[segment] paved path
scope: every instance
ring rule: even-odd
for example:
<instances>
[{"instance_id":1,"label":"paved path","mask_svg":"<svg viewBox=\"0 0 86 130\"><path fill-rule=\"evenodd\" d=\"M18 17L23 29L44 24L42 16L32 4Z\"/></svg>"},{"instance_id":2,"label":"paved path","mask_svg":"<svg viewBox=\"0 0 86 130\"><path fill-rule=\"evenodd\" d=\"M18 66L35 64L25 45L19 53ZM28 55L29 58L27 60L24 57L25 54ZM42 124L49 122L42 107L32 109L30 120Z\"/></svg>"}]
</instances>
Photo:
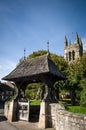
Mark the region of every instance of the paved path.
<instances>
[{"instance_id":1,"label":"paved path","mask_svg":"<svg viewBox=\"0 0 86 130\"><path fill-rule=\"evenodd\" d=\"M11 125L12 123L14 127L15 126L21 130L56 130L53 128L41 129L38 127L38 123L31 123L23 121L20 121L16 122L12 122Z\"/></svg>"},{"instance_id":2,"label":"paved path","mask_svg":"<svg viewBox=\"0 0 86 130\"><path fill-rule=\"evenodd\" d=\"M1 103L0 105L0 130L56 130L53 128L41 129L38 127L38 123L35 123L23 121L13 122L9 123L3 115L4 111L2 107L1 108Z\"/></svg>"},{"instance_id":3,"label":"paved path","mask_svg":"<svg viewBox=\"0 0 86 130\"><path fill-rule=\"evenodd\" d=\"M20 129L15 126L13 126L13 125L8 123L5 117L4 117L0 115L0 130L18 130Z\"/></svg>"},{"instance_id":4,"label":"paved path","mask_svg":"<svg viewBox=\"0 0 86 130\"><path fill-rule=\"evenodd\" d=\"M0 123L0 130L18 130L20 129L12 125L5 121L1 122Z\"/></svg>"},{"instance_id":5,"label":"paved path","mask_svg":"<svg viewBox=\"0 0 86 130\"><path fill-rule=\"evenodd\" d=\"M5 118L6 117L0 116L0 130L56 130L53 128L41 129L38 127L38 123L30 123L25 121L21 121L9 123Z\"/></svg>"}]
</instances>

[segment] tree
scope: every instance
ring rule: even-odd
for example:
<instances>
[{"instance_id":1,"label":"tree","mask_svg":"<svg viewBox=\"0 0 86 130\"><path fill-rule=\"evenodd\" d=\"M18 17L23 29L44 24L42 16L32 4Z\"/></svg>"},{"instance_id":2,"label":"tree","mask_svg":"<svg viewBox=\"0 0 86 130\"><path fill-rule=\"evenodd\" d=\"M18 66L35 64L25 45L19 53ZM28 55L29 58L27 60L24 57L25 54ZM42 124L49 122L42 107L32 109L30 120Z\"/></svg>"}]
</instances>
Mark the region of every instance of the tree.
<instances>
[{"instance_id":1,"label":"tree","mask_svg":"<svg viewBox=\"0 0 86 130\"><path fill-rule=\"evenodd\" d=\"M82 75L80 83L80 86L82 89L80 97L81 101L80 99L80 105L86 107L86 51L85 51L82 58L81 57L82 70Z\"/></svg>"},{"instance_id":2,"label":"tree","mask_svg":"<svg viewBox=\"0 0 86 130\"><path fill-rule=\"evenodd\" d=\"M41 56L48 53L47 52L46 50L39 50L35 52L34 52L27 57L27 60L31 58L34 58L38 56Z\"/></svg>"},{"instance_id":3,"label":"tree","mask_svg":"<svg viewBox=\"0 0 86 130\"><path fill-rule=\"evenodd\" d=\"M68 67L66 72L67 78L67 83L68 81L67 87L69 90L71 94L71 102L73 106L75 103L76 98L80 99L81 94L82 96L81 92L83 89L83 88L80 82L81 82L84 80L82 79L86 77L86 55L84 52L84 55L80 58L79 58L75 61L70 63Z\"/></svg>"},{"instance_id":4,"label":"tree","mask_svg":"<svg viewBox=\"0 0 86 130\"><path fill-rule=\"evenodd\" d=\"M28 99L41 99L41 93L42 93L41 89L43 86L43 84L41 83L30 83L32 84L28 84L25 91L25 94Z\"/></svg>"},{"instance_id":5,"label":"tree","mask_svg":"<svg viewBox=\"0 0 86 130\"><path fill-rule=\"evenodd\" d=\"M78 61L75 61L69 64L67 71L68 87L70 92L71 98L71 104L74 105L75 105L76 95L76 91L79 90L79 86L82 74L82 71L79 71L82 69L82 65L79 59L76 60Z\"/></svg>"},{"instance_id":6,"label":"tree","mask_svg":"<svg viewBox=\"0 0 86 130\"><path fill-rule=\"evenodd\" d=\"M81 96L80 99L81 97L80 104L80 105L86 107L86 76L84 79L83 77L83 81L82 79L80 84L82 87L83 88L81 92Z\"/></svg>"}]
</instances>

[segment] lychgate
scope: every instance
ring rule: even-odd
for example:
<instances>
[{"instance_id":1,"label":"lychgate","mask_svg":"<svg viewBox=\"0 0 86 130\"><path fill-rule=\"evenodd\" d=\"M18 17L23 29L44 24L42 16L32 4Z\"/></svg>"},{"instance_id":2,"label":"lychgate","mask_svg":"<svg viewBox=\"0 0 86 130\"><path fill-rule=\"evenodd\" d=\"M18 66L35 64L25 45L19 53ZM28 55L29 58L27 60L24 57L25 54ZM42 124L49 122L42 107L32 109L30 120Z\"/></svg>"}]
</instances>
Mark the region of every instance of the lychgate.
<instances>
[{"instance_id":1,"label":"lychgate","mask_svg":"<svg viewBox=\"0 0 86 130\"><path fill-rule=\"evenodd\" d=\"M31 83L38 83L40 82L45 84L45 91L43 96L42 101L40 108L39 117L39 127L45 128L49 126L51 127L50 121L50 114L49 107L49 103L55 103L57 99L56 100L56 96L55 91L53 86L56 81L60 80L64 80L65 78L63 74L59 71L57 67L50 58L49 54L46 54L46 55L35 57L37 58L33 58L27 61L28 60L25 60L21 63L9 74L2 79L15 82L16 85L18 89L18 93L16 98L13 100L14 104L9 113L11 121L13 121L17 119L20 120L24 120L29 121L30 109L29 101L26 99L25 94L25 90L27 85ZM49 116L47 116L48 114Z\"/></svg>"}]
</instances>

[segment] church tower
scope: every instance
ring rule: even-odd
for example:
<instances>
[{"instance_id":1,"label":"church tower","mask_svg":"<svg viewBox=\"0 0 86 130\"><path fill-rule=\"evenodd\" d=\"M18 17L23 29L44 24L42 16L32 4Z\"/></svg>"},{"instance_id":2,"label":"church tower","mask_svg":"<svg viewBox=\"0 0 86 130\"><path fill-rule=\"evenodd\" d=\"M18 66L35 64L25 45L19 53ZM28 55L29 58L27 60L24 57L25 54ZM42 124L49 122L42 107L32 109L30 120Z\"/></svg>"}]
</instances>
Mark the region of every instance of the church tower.
<instances>
[{"instance_id":1,"label":"church tower","mask_svg":"<svg viewBox=\"0 0 86 130\"><path fill-rule=\"evenodd\" d=\"M76 38L74 43L72 44L67 42L69 41L67 39L65 35L64 44L64 58L67 60L65 61L71 62L69 61L74 61L75 60L83 55L83 44L81 40L78 35L78 33L76 33Z\"/></svg>"}]
</instances>

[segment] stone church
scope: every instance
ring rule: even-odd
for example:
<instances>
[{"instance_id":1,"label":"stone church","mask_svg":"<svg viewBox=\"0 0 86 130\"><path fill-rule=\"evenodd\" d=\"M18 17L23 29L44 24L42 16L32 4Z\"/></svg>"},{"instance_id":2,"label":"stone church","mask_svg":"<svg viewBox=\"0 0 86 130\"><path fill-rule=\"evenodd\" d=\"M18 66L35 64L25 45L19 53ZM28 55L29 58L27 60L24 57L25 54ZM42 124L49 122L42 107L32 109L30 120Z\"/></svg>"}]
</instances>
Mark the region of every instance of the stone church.
<instances>
[{"instance_id":1,"label":"stone church","mask_svg":"<svg viewBox=\"0 0 86 130\"><path fill-rule=\"evenodd\" d=\"M78 35L78 33L76 33L76 38L74 43L72 44L67 42L69 41L67 39L65 35L64 46L64 57L66 60L66 61L70 62L75 60L83 55L83 45L82 41Z\"/></svg>"}]
</instances>

